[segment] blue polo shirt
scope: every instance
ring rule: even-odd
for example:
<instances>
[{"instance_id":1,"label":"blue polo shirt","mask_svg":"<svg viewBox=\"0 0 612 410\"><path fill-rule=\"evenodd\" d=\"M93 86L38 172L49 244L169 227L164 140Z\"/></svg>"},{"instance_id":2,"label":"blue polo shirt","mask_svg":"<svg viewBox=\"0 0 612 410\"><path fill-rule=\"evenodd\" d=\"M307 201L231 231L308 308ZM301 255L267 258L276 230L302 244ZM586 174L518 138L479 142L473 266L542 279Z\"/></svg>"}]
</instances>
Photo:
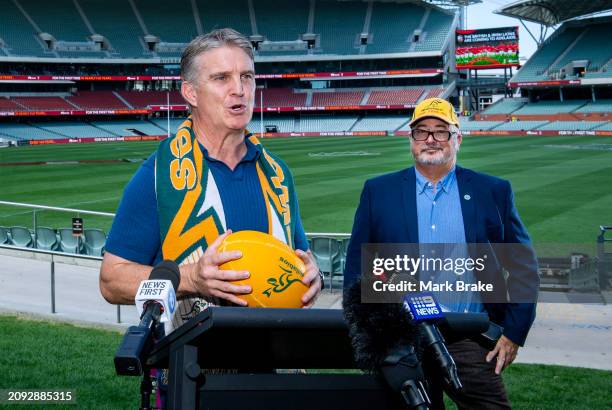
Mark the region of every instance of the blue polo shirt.
<instances>
[{"instance_id":1,"label":"blue polo shirt","mask_svg":"<svg viewBox=\"0 0 612 410\"><path fill-rule=\"evenodd\" d=\"M430 254L432 250L439 250L443 247L444 258L468 258L469 254L466 244L465 232L458 185L454 168L442 179L435 186L415 168L416 178L416 190L419 244L439 244L433 249L420 245L425 254ZM433 292L438 302L449 310L459 312L482 312L484 309L481 303L480 295L473 292L454 292ZM421 273L420 280L431 281L435 283L454 283L458 280L468 283L475 283L474 273L470 270L458 275L453 271L440 271Z\"/></svg>"},{"instance_id":2,"label":"blue polo shirt","mask_svg":"<svg viewBox=\"0 0 612 410\"><path fill-rule=\"evenodd\" d=\"M155 188L155 152L144 162L126 186L106 242L105 248L108 252L139 264L154 265L162 261L159 221ZM224 209L227 228L233 231L252 230L267 232L268 224L266 207L256 168L256 161L262 153L260 147L245 139L247 149L246 154L233 170L221 161L210 157L207 150L200 144L205 160L216 182ZM297 197L292 198L296 205L296 225L294 243L296 249L308 250L308 244L299 214Z\"/></svg>"}]
</instances>

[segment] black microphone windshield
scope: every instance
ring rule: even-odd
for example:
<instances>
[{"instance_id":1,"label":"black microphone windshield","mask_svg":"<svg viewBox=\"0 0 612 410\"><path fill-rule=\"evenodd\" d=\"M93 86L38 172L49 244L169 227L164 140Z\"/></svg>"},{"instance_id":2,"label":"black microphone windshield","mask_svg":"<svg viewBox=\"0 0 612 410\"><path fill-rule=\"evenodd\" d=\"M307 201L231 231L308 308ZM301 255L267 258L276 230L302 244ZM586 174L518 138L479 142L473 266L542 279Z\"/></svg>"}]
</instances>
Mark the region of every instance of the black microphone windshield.
<instances>
[{"instance_id":1,"label":"black microphone windshield","mask_svg":"<svg viewBox=\"0 0 612 410\"><path fill-rule=\"evenodd\" d=\"M174 261L168 260L164 260L153 268L148 279L151 280L170 280L176 292L180 282L180 270L178 265Z\"/></svg>"}]
</instances>

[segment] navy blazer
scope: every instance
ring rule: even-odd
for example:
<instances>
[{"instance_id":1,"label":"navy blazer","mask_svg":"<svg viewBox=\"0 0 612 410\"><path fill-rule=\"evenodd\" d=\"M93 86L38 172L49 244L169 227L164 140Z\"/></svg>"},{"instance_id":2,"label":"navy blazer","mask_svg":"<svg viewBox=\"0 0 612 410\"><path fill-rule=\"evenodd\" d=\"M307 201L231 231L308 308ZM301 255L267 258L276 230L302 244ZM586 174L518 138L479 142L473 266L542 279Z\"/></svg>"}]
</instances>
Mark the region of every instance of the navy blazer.
<instances>
[{"instance_id":1,"label":"navy blazer","mask_svg":"<svg viewBox=\"0 0 612 410\"><path fill-rule=\"evenodd\" d=\"M523 345L535 317L537 294L539 286L536 257L531 247L530 239L515 207L512 189L508 181L456 166L456 175L460 197L466 239L467 243L493 244L506 243L524 244L513 247L514 253L509 257L506 252L497 252L496 257L483 272L476 274L477 279L494 285L494 294L482 299L490 319L504 327L504 335L517 344ZM351 239L348 247L344 277L345 287L357 281L361 274L361 245L368 243L418 243L418 226L416 198L416 170L412 167L400 171L380 176L366 181L355 216ZM508 303L487 303L488 301L510 300ZM508 272L507 279L503 272L504 268Z\"/></svg>"}]
</instances>

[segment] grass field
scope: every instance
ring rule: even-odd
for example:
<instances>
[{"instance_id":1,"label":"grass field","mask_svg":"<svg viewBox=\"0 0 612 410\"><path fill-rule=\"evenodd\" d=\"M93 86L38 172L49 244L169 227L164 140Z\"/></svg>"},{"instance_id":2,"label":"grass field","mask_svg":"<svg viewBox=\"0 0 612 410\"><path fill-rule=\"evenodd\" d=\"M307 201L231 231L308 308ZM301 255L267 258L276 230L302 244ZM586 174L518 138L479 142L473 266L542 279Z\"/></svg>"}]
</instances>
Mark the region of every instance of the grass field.
<instances>
[{"instance_id":1,"label":"grass field","mask_svg":"<svg viewBox=\"0 0 612 410\"><path fill-rule=\"evenodd\" d=\"M612 137L526 137L474 136L465 138L458 158L461 165L508 179L512 182L519 211L536 243L594 243L599 225L612 223ZM136 142L128 143L85 144L22 147L0 150L0 200L114 212L118 204L123 188L141 161L154 151L156 143ZM398 137L307 137L264 140L264 145L281 156L291 167L297 187L304 226L308 232L349 232L363 182L368 178L411 165L408 139ZM0 206L0 226L21 225L32 227L32 213L26 209ZM44 211L37 214L38 224L56 227L69 226L71 215ZM110 218L85 216L85 227L110 228ZM1 164L34 161L57 162L50 165L5 165ZM125 160L120 162L74 164L76 160Z\"/></svg>"},{"instance_id":2,"label":"grass field","mask_svg":"<svg viewBox=\"0 0 612 410\"><path fill-rule=\"evenodd\" d=\"M139 406L139 379L132 377L119 377L114 374L112 359L122 337L119 333L101 330L80 328L70 325L31 321L0 315L0 328L3 336L0 340L0 368L4 370L0 382L0 389L28 388L33 389L76 389L76 408L91 409L133 409ZM612 372L554 366L514 364L503 373L508 392L515 409L553 410L568 409L600 409L609 408L609 388L612 383ZM63 406L49 404L49 408L59 409ZM9 406L16 409L21 406Z\"/></svg>"}]
</instances>

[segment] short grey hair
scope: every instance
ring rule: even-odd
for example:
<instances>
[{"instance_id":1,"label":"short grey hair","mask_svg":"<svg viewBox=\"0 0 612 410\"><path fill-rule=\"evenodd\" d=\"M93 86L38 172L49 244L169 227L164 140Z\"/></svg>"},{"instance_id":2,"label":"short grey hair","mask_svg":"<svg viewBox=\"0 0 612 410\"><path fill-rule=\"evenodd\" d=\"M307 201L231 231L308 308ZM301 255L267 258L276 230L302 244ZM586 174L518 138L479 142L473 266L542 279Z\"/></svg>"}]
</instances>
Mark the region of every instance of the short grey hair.
<instances>
[{"instance_id":1,"label":"short grey hair","mask_svg":"<svg viewBox=\"0 0 612 410\"><path fill-rule=\"evenodd\" d=\"M182 80L194 83L197 78L197 68L195 62L196 57L207 51L225 46L230 46L240 48L254 61L254 53L252 45L246 37L234 29L228 28L214 30L208 33L198 36L191 41L182 53L180 65L181 65L181 76Z\"/></svg>"}]
</instances>

